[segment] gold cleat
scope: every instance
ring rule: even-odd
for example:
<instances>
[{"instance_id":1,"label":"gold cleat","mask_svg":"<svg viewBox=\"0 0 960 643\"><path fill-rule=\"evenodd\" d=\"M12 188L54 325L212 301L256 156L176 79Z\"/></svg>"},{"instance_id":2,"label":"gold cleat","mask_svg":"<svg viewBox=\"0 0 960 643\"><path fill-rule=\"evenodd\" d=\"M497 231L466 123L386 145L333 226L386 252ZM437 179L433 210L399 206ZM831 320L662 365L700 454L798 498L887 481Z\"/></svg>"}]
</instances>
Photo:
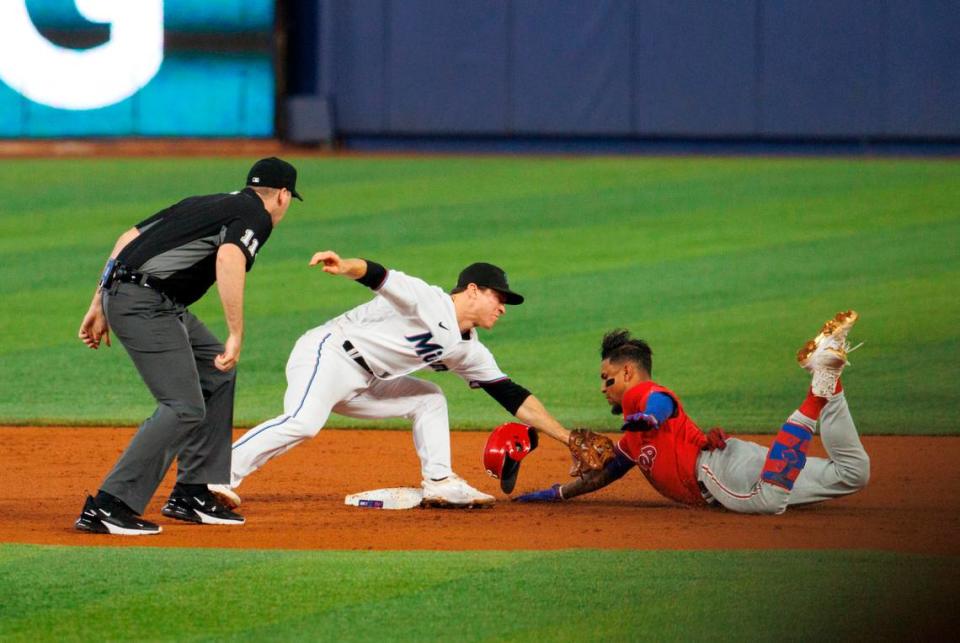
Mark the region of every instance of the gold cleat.
<instances>
[{"instance_id":1,"label":"gold cleat","mask_svg":"<svg viewBox=\"0 0 960 643\"><path fill-rule=\"evenodd\" d=\"M826 321L817 336L811 340L807 341L797 353L797 361L801 367L810 370L810 359L818 349L833 354L834 358L828 361L835 363L839 359L846 363L847 344L846 339L850 330L859 318L859 314L853 310L838 312L833 318Z\"/></svg>"},{"instance_id":2,"label":"gold cleat","mask_svg":"<svg viewBox=\"0 0 960 643\"><path fill-rule=\"evenodd\" d=\"M807 341L797 353L797 360L800 366L813 375L812 388L815 396L831 397L837 381L847 363L847 354L852 350L847 341L847 335L860 316L853 309L844 312L840 312L824 324L820 332L814 339Z\"/></svg>"},{"instance_id":3,"label":"gold cleat","mask_svg":"<svg viewBox=\"0 0 960 643\"><path fill-rule=\"evenodd\" d=\"M826 321L819 334L812 340L818 345L828 337L836 340L841 344L844 342L849 331L859 318L859 314L853 310L849 310L844 312L839 312L831 319Z\"/></svg>"},{"instance_id":4,"label":"gold cleat","mask_svg":"<svg viewBox=\"0 0 960 643\"><path fill-rule=\"evenodd\" d=\"M808 362L810 355L817 349L817 345L815 340L808 340L802 348L797 353L796 357L799 364L803 367Z\"/></svg>"}]
</instances>

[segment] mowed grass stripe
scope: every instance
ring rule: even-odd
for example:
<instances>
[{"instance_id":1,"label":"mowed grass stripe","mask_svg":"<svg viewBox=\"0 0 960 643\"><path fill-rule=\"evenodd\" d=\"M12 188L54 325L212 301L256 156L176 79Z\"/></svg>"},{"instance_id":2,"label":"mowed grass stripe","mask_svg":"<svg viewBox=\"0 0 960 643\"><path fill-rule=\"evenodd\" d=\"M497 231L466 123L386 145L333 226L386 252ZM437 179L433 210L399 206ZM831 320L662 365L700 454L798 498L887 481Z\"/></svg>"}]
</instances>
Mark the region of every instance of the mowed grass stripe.
<instances>
[{"instance_id":1,"label":"mowed grass stripe","mask_svg":"<svg viewBox=\"0 0 960 643\"><path fill-rule=\"evenodd\" d=\"M539 552L312 552L48 547L5 545L0 548L0 585L15 589L0 605L0 635L6 640L99 639L270 639L313 638L345 640L555 640L846 639L933 638L957 623L951 600L958 588L960 565L956 558L862 552L798 551L719 552L569 551Z\"/></svg>"},{"instance_id":2,"label":"mowed grass stripe","mask_svg":"<svg viewBox=\"0 0 960 643\"><path fill-rule=\"evenodd\" d=\"M370 257L449 288L463 264L482 258L500 263L530 303L513 309L485 339L506 371L541 397L566 423L615 428L597 391L597 345L604 330L627 325L654 345L657 377L677 390L698 419L737 430L772 431L802 396L805 376L792 363L792 354L825 317L844 307L858 307L864 316L856 331L866 342L848 379L863 432L957 433L956 423L943 409L960 401L946 384L959 355L950 320L959 317L953 293L960 264L955 249L960 238L960 166L950 162L889 160L588 158L582 159L429 158L425 159L298 159L306 204L297 203L248 276L247 327L236 412L237 423L249 426L280 412L286 355L301 332L369 298L367 290L305 268L311 252L327 247ZM121 230L184 195L236 187L249 162L236 159L145 160L4 161L1 168L22 186L0 214L0 294L0 385L17 393L0 400L0 422L139 423L153 405L120 347L91 354L74 337L105 254ZM485 429L506 418L499 406L453 377L428 375L448 392L453 425ZM220 335L225 331L215 290L192 309ZM336 424L370 426L360 421L336 418ZM98 382L99 394L90 396L89 382Z\"/></svg>"}]
</instances>

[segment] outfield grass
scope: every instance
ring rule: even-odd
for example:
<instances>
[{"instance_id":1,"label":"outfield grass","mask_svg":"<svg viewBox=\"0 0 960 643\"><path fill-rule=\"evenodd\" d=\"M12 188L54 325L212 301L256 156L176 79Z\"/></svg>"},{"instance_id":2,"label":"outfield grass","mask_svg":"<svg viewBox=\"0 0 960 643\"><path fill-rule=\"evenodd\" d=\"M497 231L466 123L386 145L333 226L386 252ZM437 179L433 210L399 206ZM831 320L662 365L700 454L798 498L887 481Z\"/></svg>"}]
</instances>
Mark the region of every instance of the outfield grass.
<instances>
[{"instance_id":1,"label":"outfield grass","mask_svg":"<svg viewBox=\"0 0 960 643\"><path fill-rule=\"evenodd\" d=\"M795 351L829 314L853 306L863 314L854 336L868 342L853 358L846 384L854 413L864 433L956 434L958 339L960 259L960 163L922 160L610 158L564 159L299 159L304 204L296 203L261 253L246 290L247 336L241 363L236 420L250 425L280 413L286 355L301 332L370 297L363 287L306 269L312 251L328 248L373 259L448 287L463 264L482 259L501 264L529 303L511 310L485 339L504 370L533 391L568 425L617 426L598 393L597 346L604 330L624 325L652 342L656 378L677 391L696 420L737 430L770 431L801 401L807 380L792 360ZM82 160L0 160L6 188L0 212L0 391L0 423L138 423L154 406L120 345L93 354L74 338L103 261L120 231L185 195L238 188L250 160ZM483 393L468 390L456 376L429 374L449 395L454 426L489 427L506 419L504 411ZM220 335L225 327L214 291L193 309ZM334 419L335 425L371 425L354 420Z\"/></svg>"},{"instance_id":2,"label":"outfield grass","mask_svg":"<svg viewBox=\"0 0 960 643\"><path fill-rule=\"evenodd\" d=\"M960 582L960 561L954 557L902 556L872 552L656 552L630 551L480 552L316 552L54 547L0 545L0 585L5 591L0 607L0 638L7 640L177 639L182 640L501 640L524 641L700 640L932 640L958 624L954 601Z\"/></svg>"}]
</instances>

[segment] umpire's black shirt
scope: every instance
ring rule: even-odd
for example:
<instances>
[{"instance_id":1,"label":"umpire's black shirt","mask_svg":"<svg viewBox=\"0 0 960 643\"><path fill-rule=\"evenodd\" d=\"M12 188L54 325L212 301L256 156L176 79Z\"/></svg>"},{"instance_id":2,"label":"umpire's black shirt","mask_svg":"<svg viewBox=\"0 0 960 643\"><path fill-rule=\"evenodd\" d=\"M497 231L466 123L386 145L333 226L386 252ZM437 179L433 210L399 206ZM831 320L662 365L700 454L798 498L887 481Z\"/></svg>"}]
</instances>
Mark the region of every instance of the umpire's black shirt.
<instances>
[{"instance_id":1,"label":"umpire's black shirt","mask_svg":"<svg viewBox=\"0 0 960 643\"><path fill-rule=\"evenodd\" d=\"M216 257L219 247L226 243L237 245L245 254L247 272L252 268L257 252L266 242L272 232L272 220L259 196L250 187L239 192L191 197L155 214L137 225L140 235L132 241L119 253L117 260L127 267L162 279L162 292L182 305L189 305L201 298L216 280Z\"/></svg>"}]
</instances>

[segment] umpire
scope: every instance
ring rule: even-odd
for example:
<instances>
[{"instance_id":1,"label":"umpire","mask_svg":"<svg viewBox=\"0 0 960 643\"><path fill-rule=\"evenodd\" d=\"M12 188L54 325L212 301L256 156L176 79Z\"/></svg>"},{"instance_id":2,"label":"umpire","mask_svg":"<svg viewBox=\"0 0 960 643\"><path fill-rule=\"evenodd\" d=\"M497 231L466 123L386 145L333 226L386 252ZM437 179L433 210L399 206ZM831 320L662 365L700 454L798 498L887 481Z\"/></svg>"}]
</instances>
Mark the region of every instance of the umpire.
<instances>
[{"instance_id":1,"label":"umpire","mask_svg":"<svg viewBox=\"0 0 960 643\"><path fill-rule=\"evenodd\" d=\"M79 331L79 338L91 349L97 349L103 339L109 347L111 328L123 344L158 405L152 416L144 421L94 497L89 496L74 527L83 531L124 535L158 534L162 527L140 518L175 456L178 461L177 483L161 514L180 520L204 524L243 524L244 518L220 504L207 488L207 484L229 483L235 374L243 338L243 298L246 274L252 267L257 254L285 214L293 197L302 200L296 189L297 170L286 161L273 157L256 162L248 174L246 188L238 192L190 197L142 221L118 238ZM216 281L229 333L223 345L186 307L201 298Z\"/></svg>"}]
</instances>

